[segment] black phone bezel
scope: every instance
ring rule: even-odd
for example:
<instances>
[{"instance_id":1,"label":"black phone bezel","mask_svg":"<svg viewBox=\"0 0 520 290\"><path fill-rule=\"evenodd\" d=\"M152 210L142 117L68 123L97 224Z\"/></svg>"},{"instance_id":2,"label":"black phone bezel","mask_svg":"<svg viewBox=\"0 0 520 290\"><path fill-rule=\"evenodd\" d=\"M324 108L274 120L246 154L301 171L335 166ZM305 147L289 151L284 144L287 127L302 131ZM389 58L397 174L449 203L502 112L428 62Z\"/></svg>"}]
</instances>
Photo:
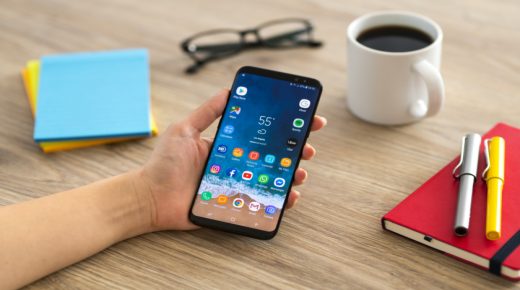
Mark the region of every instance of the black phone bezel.
<instances>
[{"instance_id":1,"label":"black phone bezel","mask_svg":"<svg viewBox=\"0 0 520 290\"><path fill-rule=\"evenodd\" d=\"M200 226L211 228L264 240L271 239L277 234L284 213L288 198L293 186L296 170L294 170L291 180L278 221L276 227L273 231L266 231L225 222L201 217L193 214L193 207L195 203L204 173L204 169L199 178L199 182L192 201L189 212L189 220L193 223ZM250 66L244 66L238 70L233 81L231 88L233 88L239 75L245 73L254 74L277 79L288 81L295 83L316 87L318 91L317 100L312 113L311 122L307 130L295 167L298 168L303 152L303 147L306 143L311 131L312 124L321 97L322 89L322 85L318 80L311 78ZM215 139L219 132L223 118L220 118L218 126L215 135ZM227 108L231 94L231 90L226 102L225 108ZM206 169L209 159L209 154L203 168ZM215 143L213 143L209 151L210 153L214 150Z\"/></svg>"}]
</instances>

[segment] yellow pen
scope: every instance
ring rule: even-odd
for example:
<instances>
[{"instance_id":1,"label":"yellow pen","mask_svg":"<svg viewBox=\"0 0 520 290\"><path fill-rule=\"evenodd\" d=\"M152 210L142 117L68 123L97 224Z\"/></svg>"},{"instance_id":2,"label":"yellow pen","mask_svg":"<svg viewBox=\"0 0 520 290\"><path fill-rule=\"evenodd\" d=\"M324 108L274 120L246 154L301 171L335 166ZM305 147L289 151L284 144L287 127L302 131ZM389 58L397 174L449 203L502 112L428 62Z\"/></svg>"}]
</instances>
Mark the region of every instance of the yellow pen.
<instances>
[{"instance_id":1,"label":"yellow pen","mask_svg":"<svg viewBox=\"0 0 520 290\"><path fill-rule=\"evenodd\" d=\"M504 165L505 159L505 140L501 137L494 137L484 141L487 166L483 173L483 177L487 185L487 202L486 225L486 238L489 240L496 240L500 238L501 234L501 221L502 199L502 193L504 182L504 173L505 169Z\"/></svg>"}]
</instances>

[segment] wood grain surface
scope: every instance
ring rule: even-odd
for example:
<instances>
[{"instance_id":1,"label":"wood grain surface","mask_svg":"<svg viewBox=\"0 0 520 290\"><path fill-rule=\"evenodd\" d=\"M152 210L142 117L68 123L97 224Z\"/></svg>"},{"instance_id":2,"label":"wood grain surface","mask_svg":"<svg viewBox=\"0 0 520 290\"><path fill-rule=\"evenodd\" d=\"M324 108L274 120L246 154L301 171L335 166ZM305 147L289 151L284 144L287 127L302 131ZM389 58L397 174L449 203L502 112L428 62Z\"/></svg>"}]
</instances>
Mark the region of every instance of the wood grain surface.
<instances>
[{"instance_id":1,"label":"wood grain surface","mask_svg":"<svg viewBox=\"0 0 520 290\"><path fill-rule=\"evenodd\" d=\"M98 289L231 288L398 289L485 289L516 288L520 286L381 229L380 218L443 166L458 154L460 137L470 131L484 133L500 120L520 127L520 1L461 1L363 0L341 1L307 0L267 1L185 1L99 0L77 1L53 0L44 1L2 0L0 4L0 205L7 205L51 194L124 172L142 164L150 154L156 139L97 147L44 155L32 141L33 122L20 77L20 70L27 60L52 53L137 47L147 47L151 54L153 110L161 128L180 120L220 88L230 86L235 70L244 65L253 65L315 77L323 83L324 91L318 112L328 118L330 126L309 140L319 151L314 161L301 163L311 174L307 184L302 187L303 198L295 209L287 212L278 236L270 241L261 241L205 229L189 232L163 232L144 235L118 244L88 259L29 285L27 289ZM409 126L383 127L365 123L352 116L346 108L346 49L345 28L354 18L368 12L389 9L409 10L429 16L440 24L445 33L442 70L446 82L447 96L444 110L437 116ZM260 50L246 52L229 59L209 65L196 75L188 76L182 72L191 61L179 50L180 41L196 32L216 28L248 28L268 20L290 16L310 18L316 26L316 37L326 43L323 48L276 51ZM214 135L215 125L206 135Z\"/></svg>"}]
</instances>

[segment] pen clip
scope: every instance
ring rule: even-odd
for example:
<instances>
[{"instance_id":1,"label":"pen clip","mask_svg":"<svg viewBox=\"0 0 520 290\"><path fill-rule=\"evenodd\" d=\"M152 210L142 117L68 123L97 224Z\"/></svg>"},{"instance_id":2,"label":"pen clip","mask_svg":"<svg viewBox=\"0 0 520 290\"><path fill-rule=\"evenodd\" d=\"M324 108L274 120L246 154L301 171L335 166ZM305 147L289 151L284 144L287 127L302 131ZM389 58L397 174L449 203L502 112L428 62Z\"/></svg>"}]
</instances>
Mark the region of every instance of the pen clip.
<instances>
[{"instance_id":1,"label":"pen clip","mask_svg":"<svg viewBox=\"0 0 520 290\"><path fill-rule=\"evenodd\" d=\"M452 176L456 179L458 179L460 176L460 174L456 174L456 171L459 169L463 162L464 158L464 153L465 141L466 137L464 136L462 137L461 154L460 159L458 164L455 167L452 172Z\"/></svg>"},{"instance_id":2,"label":"pen clip","mask_svg":"<svg viewBox=\"0 0 520 290\"><path fill-rule=\"evenodd\" d=\"M486 160L486 167L482 173L481 179L485 181L486 175L490 167L489 147L489 145L490 139L488 138L489 139L485 139L483 143L484 143L484 152Z\"/></svg>"}]
</instances>

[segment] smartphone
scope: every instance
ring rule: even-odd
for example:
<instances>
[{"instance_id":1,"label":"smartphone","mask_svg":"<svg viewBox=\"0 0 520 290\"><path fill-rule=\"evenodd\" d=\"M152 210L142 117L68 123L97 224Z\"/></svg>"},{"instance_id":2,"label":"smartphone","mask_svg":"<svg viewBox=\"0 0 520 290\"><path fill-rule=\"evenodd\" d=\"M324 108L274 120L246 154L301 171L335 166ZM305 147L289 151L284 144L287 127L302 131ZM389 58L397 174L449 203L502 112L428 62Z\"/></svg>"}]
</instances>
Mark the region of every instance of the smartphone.
<instances>
[{"instance_id":1,"label":"smartphone","mask_svg":"<svg viewBox=\"0 0 520 290\"><path fill-rule=\"evenodd\" d=\"M301 156L303 147L306 143L322 91L321 83L315 79L248 66L239 69L232 85L225 109L222 116L190 209L189 219L195 224L261 239L272 239L277 233Z\"/></svg>"}]
</instances>

